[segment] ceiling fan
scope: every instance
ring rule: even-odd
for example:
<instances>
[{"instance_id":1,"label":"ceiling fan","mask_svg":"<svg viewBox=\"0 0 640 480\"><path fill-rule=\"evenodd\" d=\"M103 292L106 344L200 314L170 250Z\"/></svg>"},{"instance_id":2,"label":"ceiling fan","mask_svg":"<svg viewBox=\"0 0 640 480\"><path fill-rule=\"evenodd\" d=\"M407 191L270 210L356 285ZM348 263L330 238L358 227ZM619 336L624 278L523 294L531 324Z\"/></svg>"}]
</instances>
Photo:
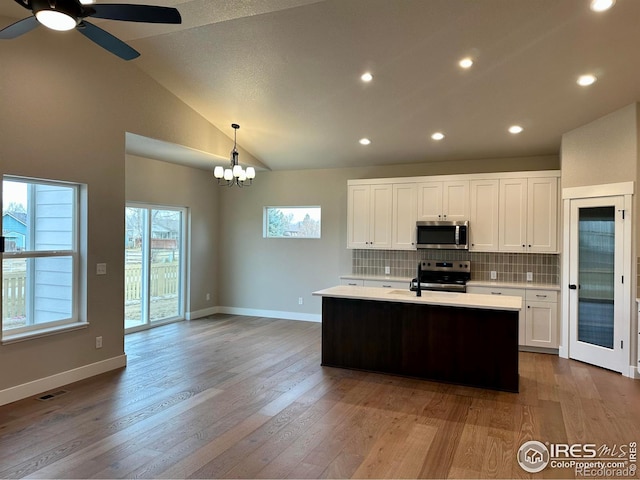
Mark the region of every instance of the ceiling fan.
<instances>
[{"instance_id":1,"label":"ceiling fan","mask_svg":"<svg viewBox=\"0 0 640 480\"><path fill-rule=\"evenodd\" d=\"M177 9L169 7L129 4L93 4L91 0L13 0L18 4L33 12L33 16L21 20L0 30L0 39L12 39L30 31L40 24L52 29L62 31L76 29L87 38L124 60L130 60L141 55L136 50L101 28L94 25L86 20L87 17L134 22L175 24L181 24L181 16Z\"/></svg>"}]
</instances>

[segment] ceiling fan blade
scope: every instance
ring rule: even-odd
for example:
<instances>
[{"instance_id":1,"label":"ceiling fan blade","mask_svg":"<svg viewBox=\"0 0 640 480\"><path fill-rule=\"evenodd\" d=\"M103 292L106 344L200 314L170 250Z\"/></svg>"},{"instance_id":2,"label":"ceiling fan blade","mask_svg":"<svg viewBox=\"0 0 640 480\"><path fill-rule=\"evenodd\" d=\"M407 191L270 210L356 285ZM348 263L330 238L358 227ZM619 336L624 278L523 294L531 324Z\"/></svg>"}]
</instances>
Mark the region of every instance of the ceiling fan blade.
<instances>
[{"instance_id":1,"label":"ceiling fan blade","mask_svg":"<svg viewBox=\"0 0 640 480\"><path fill-rule=\"evenodd\" d=\"M90 7L96 12L89 15L96 18L126 21L152 23L181 24L181 16L177 9L170 7L154 6L131 4L94 4Z\"/></svg>"},{"instance_id":2,"label":"ceiling fan blade","mask_svg":"<svg viewBox=\"0 0 640 480\"><path fill-rule=\"evenodd\" d=\"M39 25L39 23L34 16L31 16L26 18L12 24L1 30L0 31L0 39L12 39L30 31Z\"/></svg>"},{"instance_id":3,"label":"ceiling fan blade","mask_svg":"<svg viewBox=\"0 0 640 480\"><path fill-rule=\"evenodd\" d=\"M119 57L125 60L130 60L138 57L141 54L121 40L104 30L88 22L84 21L77 27L78 31L90 40Z\"/></svg>"}]
</instances>

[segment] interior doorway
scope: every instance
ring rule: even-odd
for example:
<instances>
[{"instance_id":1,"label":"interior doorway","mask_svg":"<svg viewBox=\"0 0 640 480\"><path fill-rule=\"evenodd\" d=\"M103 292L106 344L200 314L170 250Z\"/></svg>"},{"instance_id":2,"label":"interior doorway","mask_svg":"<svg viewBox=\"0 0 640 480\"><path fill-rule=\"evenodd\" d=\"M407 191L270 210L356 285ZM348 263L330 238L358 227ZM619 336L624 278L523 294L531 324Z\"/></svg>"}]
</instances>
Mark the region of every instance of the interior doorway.
<instances>
[{"instance_id":1,"label":"interior doorway","mask_svg":"<svg viewBox=\"0 0 640 480\"><path fill-rule=\"evenodd\" d=\"M565 199L565 227L569 229L565 240L565 292L565 334L563 343L568 347L566 353L568 357L628 375L631 325L631 306L630 295L633 282L630 273L631 250L630 231L631 224L630 195L605 195L589 197Z\"/></svg>"},{"instance_id":2,"label":"interior doorway","mask_svg":"<svg viewBox=\"0 0 640 480\"><path fill-rule=\"evenodd\" d=\"M136 331L172 321L184 319L185 271L185 262L184 247L186 210L182 208L168 207L154 205L128 204L125 210L126 233L125 244L125 333Z\"/></svg>"}]
</instances>

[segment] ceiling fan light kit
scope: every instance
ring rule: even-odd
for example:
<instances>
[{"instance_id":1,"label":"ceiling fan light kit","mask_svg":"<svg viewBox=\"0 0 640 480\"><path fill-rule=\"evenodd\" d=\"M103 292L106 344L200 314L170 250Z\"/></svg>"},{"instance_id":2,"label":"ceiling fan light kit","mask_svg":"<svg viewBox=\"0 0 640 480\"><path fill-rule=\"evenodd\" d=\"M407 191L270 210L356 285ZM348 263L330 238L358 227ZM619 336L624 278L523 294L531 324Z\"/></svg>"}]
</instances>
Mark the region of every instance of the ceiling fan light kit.
<instances>
[{"instance_id":1,"label":"ceiling fan light kit","mask_svg":"<svg viewBox=\"0 0 640 480\"><path fill-rule=\"evenodd\" d=\"M238 154L236 137L237 135L237 130L241 127L237 124L233 123L231 125L234 130L234 145L230 155L230 165L228 169L221 166L217 166L214 168L213 175L218 181L218 185L232 187L230 186L236 185L240 187L246 186L250 186L256 175L255 168L250 166L245 169L238 163L239 154Z\"/></svg>"},{"instance_id":2,"label":"ceiling fan light kit","mask_svg":"<svg viewBox=\"0 0 640 480\"><path fill-rule=\"evenodd\" d=\"M78 19L81 18L81 5L74 2L38 0L31 0L31 6L32 10L38 22L48 28L58 31L66 31L74 29L78 24Z\"/></svg>"},{"instance_id":3,"label":"ceiling fan light kit","mask_svg":"<svg viewBox=\"0 0 640 480\"><path fill-rule=\"evenodd\" d=\"M30 31L41 24L48 28L59 31L66 31L77 28L80 33L103 48L125 60L130 60L139 56L139 52L106 31L88 22L85 18L90 17L113 20L151 23L180 24L182 20L179 11L172 7L166 7L131 4L91 4L86 0L13 0L26 9L33 11L33 16L21 20L0 30L0 39L12 39Z\"/></svg>"}]
</instances>

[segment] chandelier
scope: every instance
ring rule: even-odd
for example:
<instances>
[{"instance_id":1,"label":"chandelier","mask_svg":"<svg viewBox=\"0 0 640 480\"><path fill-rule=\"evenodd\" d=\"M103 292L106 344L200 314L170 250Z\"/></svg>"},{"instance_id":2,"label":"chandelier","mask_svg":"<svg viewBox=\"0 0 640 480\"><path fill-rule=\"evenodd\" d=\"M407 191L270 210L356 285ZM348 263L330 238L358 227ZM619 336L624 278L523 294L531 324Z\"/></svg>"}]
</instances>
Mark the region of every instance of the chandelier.
<instances>
[{"instance_id":1,"label":"chandelier","mask_svg":"<svg viewBox=\"0 0 640 480\"><path fill-rule=\"evenodd\" d=\"M218 182L218 185L227 186L231 186L236 185L240 187L252 185L252 181L255 177L255 169L252 167L247 167L245 171L238 163L238 154L236 138L237 130L241 127L237 124L233 123L231 125L234 130L234 145L231 152L230 163L230 167L226 168L219 166L215 166L213 173Z\"/></svg>"}]
</instances>

